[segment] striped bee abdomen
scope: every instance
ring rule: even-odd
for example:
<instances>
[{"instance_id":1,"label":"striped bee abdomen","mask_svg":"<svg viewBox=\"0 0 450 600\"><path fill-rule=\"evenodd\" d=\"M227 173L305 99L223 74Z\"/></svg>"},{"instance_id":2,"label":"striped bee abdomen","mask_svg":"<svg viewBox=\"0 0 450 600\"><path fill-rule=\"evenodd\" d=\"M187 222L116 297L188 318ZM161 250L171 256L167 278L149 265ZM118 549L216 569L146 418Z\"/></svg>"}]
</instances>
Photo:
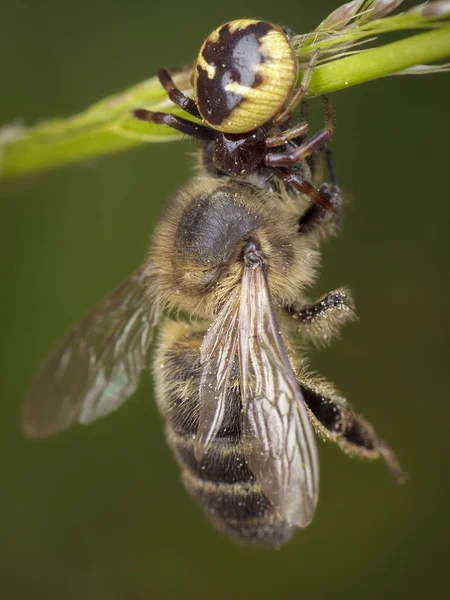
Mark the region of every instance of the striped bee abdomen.
<instances>
[{"instance_id":1,"label":"striped bee abdomen","mask_svg":"<svg viewBox=\"0 0 450 600\"><path fill-rule=\"evenodd\" d=\"M245 543L263 545L279 545L291 537L293 530L274 510L269 500L263 493L246 460L246 449L251 441L243 439L241 432L241 408L238 365L236 360L231 373L228 400L222 426L202 460L198 462L194 454L195 440L199 418L200 348L206 329L205 325L166 321L162 327L160 343L155 354L154 373L158 406L166 421L167 439L182 469L182 479L187 490L202 506L210 520L218 527L239 541Z\"/></svg>"}]
</instances>

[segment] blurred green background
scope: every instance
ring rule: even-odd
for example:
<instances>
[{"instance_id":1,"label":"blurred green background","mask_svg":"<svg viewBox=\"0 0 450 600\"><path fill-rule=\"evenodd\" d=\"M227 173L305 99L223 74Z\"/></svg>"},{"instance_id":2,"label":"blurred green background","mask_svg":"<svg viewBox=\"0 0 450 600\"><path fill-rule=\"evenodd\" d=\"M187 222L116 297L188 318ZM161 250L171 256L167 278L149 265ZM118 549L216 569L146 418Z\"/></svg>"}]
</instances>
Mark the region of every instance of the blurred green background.
<instances>
[{"instance_id":1,"label":"blurred green background","mask_svg":"<svg viewBox=\"0 0 450 600\"><path fill-rule=\"evenodd\" d=\"M321 496L316 520L287 546L276 552L238 547L212 529L181 486L178 467L166 445L161 420L152 399L151 377L146 374L139 392L119 412L89 427L78 427L46 441L29 442L20 431L19 412L30 378L55 341L88 309L142 262L153 226L168 196L190 177L193 145L189 141L148 146L0 186L1 301L0 384L1 394L0 597L6 600L128 600L154 598L358 599L448 597L450 434L450 406L448 390L450 318L449 238L450 206L448 199L449 75L389 78L337 93L332 99L339 119L333 148L339 180L350 200L341 237L324 246L323 270L314 296L344 284L354 292L360 321L349 326L329 350L311 355L314 368L337 383L353 404L395 448L411 480L404 486L395 485L384 465L350 460L331 444L320 444L322 472ZM266 18L303 33L312 29L339 3L324 0L272 2L265 0L156 4L133 1L96 0L29 2L4 2L0 10L0 122L35 123L50 117L70 115L105 96L153 75L160 66L185 64L195 57L204 36L222 22L243 16Z\"/></svg>"}]
</instances>

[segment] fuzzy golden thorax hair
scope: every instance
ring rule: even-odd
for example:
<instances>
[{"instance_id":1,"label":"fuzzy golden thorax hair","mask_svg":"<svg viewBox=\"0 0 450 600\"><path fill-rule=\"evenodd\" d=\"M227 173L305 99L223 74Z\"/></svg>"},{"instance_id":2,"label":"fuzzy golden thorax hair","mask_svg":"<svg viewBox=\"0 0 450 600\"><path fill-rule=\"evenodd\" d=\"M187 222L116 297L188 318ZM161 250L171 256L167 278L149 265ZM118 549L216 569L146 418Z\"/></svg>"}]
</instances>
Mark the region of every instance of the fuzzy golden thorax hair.
<instances>
[{"instance_id":1,"label":"fuzzy golden thorax hair","mask_svg":"<svg viewBox=\"0 0 450 600\"><path fill-rule=\"evenodd\" d=\"M148 291L151 301L163 308L183 310L198 316L212 317L216 314L225 300L241 281L244 263L242 251L245 243L252 239L258 242L266 266L269 286L274 300L278 304L290 303L298 299L304 287L312 284L319 259L316 237L299 235L298 220L304 209L299 205L308 203L302 197L294 199L284 192L274 193L236 182L229 178L220 178L202 175L176 193L169 203L165 214L157 227L150 249L147 269Z\"/></svg>"}]
</instances>

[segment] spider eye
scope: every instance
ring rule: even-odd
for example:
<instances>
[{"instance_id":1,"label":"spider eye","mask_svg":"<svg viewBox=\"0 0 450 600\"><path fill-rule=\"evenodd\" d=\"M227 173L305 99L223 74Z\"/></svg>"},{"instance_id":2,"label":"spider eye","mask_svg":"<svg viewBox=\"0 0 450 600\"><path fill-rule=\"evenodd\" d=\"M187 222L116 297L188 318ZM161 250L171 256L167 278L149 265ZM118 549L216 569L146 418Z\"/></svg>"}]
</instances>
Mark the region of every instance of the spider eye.
<instances>
[{"instance_id":1,"label":"spider eye","mask_svg":"<svg viewBox=\"0 0 450 600\"><path fill-rule=\"evenodd\" d=\"M268 22L247 19L233 21L218 28L209 35L200 50L194 70L194 95L199 110L206 123L214 129L228 133L245 133L266 124L284 105L291 95L297 81L298 69L298 62L288 37L282 28Z\"/></svg>"}]
</instances>

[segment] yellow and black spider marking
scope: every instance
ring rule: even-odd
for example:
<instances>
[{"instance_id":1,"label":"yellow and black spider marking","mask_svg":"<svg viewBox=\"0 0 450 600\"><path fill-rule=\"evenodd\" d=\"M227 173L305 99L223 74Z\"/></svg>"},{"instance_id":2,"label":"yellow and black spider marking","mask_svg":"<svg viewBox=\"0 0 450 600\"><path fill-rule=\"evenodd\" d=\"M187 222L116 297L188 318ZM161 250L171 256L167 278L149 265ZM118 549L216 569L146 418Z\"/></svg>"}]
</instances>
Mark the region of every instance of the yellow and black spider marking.
<instances>
[{"instance_id":1,"label":"yellow and black spider marking","mask_svg":"<svg viewBox=\"0 0 450 600\"><path fill-rule=\"evenodd\" d=\"M194 70L194 93L199 111L207 124L217 130L230 133L243 133L255 129L270 120L283 106L292 93L298 76L298 66L296 57L288 37L282 28L269 22L246 19L240 19L223 25L209 35L200 50Z\"/></svg>"}]
</instances>

